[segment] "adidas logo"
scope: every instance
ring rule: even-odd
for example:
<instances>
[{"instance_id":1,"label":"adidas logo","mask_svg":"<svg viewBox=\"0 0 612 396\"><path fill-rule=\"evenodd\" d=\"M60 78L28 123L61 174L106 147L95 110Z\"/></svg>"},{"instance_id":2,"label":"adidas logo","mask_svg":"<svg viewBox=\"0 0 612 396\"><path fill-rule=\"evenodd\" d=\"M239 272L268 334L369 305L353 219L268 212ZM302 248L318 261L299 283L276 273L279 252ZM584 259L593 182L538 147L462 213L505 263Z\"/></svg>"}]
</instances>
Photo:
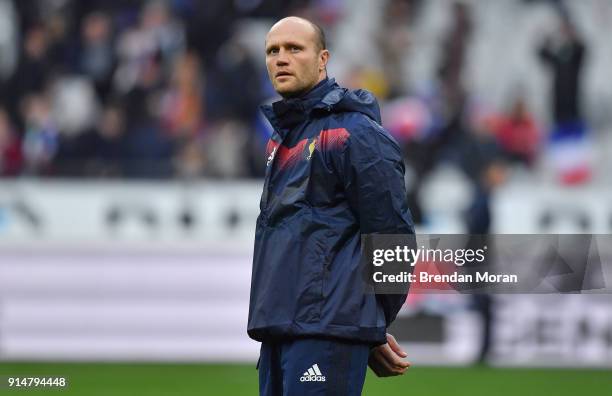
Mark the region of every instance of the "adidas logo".
<instances>
[{"instance_id":1,"label":"adidas logo","mask_svg":"<svg viewBox=\"0 0 612 396\"><path fill-rule=\"evenodd\" d=\"M323 376L317 364L315 364L312 366L305 372L303 374L300 378L300 382L325 382L326 380L325 376Z\"/></svg>"}]
</instances>

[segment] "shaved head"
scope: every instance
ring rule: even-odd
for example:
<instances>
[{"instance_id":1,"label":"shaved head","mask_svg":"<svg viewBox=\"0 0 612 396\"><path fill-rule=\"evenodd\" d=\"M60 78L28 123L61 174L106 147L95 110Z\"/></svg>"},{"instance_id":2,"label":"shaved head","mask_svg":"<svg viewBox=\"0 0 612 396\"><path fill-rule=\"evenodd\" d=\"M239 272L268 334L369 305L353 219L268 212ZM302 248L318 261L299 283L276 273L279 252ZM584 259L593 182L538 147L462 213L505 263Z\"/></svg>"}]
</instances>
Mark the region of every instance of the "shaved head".
<instances>
[{"instance_id":1,"label":"shaved head","mask_svg":"<svg viewBox=\"0 0 612 396\"><path fill-rule=\"evenodd\" d=\"M275 26L284 22L292 21L295 22L309 25L312 29L314 33L314 40L319 50L323 50L327 49L326 38L325 34L322 28L317 24L307 19L299 17L293 16L288 17L284 18L275 23L271 29L272 30Z\"/></svg>"},{"instance_id":2,"label":"shaved head","mask_svg":"<svg viewBox=\"0 0 612 396\"><path fill-rule=\"evenodd\" d=\"M266 37L266 64L271 82L278 93L285 97L297 96L307 91L326 77L326 67L329 57L329 52L326 48L325 35L320 27L307 19L291 16L282 19L272 26Z\"/></svg>"}]
</instances>

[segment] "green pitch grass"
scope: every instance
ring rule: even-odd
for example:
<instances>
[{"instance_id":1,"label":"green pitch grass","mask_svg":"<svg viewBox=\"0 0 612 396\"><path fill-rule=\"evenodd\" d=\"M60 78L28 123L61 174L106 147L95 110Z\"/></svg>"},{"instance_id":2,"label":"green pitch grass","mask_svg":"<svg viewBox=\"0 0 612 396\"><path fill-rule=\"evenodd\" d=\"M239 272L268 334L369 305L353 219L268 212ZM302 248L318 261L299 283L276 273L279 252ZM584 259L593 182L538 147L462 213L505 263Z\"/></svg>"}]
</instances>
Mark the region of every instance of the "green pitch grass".
<instances>
[{"instance_id":1,"label":"green pitch grass","mask_svg":"<svg viewBox=\"0 0 612 396\"><path fill-rule=\"evenodd\" d=\"M35 395L142 396L226 395L230 396L257 395L257 373L253 365L172 364L32 363L0 363L0 377L4 383L0 385L0 395ZM612 395L612 371L599 370L537 369L501 369L481 367L457 368L412 367L403 377L378 379L369 371L363 394L384 396L401 395L505 396L541 396ZM5 376L63 376L68 378L69 388L60 390L42 389L8 389Z\"/></svg>"}]
</instances>

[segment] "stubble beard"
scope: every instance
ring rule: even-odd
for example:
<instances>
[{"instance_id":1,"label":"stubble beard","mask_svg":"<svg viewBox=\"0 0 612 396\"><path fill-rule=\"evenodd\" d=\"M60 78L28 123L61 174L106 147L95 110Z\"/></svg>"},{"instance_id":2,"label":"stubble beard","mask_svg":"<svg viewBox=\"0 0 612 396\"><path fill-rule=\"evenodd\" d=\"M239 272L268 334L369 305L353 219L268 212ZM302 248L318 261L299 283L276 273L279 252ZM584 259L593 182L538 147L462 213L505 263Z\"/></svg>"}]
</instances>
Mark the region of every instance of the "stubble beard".
<instances>
[{"instance_id":1,"label":"stubble beard","mask_svg":"<svg viewBox=\"0 0 612 396\"><path fill-rule=\"evenodd\" d=\"M317 69L317 72L312 75L309 83L305 83L303 78L301 79L294 75L293 79L294 78L297 80L295 84L293 89L289 88L289 89L283 92L279 91L278 86L274 86L275 90L279 95L285 99L287 99L299 97L309 91L318 83L319 79L319 73Z\"/></svg>"},{"instance_id":2,"label":"stubble beard","mask_svg":"<svg viewBox=\"0 0 612 396\"><path fill-rule=\"evenodd\" d=\"M287 89L283 91L280 87L275 87L276 92L285 99L295 98L300 96L308 90L309 88L304 84L302 80L297 80L297 76L295 77L297 81L291 86L287 87Z\"/></svg>"}]
</instances>

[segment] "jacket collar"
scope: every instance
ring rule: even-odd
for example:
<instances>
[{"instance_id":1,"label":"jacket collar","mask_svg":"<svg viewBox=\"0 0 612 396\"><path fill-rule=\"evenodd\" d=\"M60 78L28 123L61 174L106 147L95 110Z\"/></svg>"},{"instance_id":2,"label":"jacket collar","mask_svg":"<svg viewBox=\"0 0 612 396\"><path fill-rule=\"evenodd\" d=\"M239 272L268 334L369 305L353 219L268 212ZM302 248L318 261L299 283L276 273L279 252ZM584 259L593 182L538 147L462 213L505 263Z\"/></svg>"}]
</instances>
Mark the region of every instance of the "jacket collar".
<instances>
[{"instance_id":1,"label":"jacket collar","mask_svg":"<svg viewBox=\"0 0 612 396\"><path fill-rule=\"evenodd\" d=\"M327 104L329 94L336 90L342 91L333 78L325 78L309 91L300 97L285 99L275 102L270 105L265 105L261 106L262 112L270 122L275 130L284 138L292 128L307 120L314 109L323 108L329 108L330 104Z\"/></svg>"}]
</instances>

